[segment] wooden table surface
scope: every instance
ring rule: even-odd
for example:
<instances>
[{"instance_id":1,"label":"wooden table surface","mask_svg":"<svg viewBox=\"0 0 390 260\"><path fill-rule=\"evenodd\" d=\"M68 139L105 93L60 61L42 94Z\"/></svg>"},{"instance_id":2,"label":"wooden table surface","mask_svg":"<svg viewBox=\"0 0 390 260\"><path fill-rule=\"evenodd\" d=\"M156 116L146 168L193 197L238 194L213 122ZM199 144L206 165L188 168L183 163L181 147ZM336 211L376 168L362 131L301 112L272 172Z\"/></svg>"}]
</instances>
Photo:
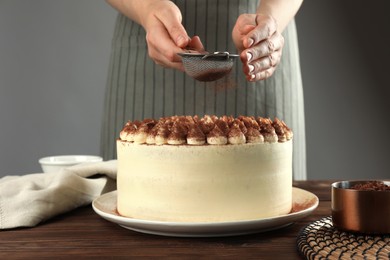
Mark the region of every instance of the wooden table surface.
<instances>
[{"instance_id":1,"label":"wooden table surface","mask_svg":"<svg viewBox=\"0 0 390 260\"><path fill-rule=\"evenodd\" d=\"M153 257L174 259L193 258L219 258L242 259L254 258L259 259L301 259L296 246L296 239L301 229L308 224L331 214L330 195L330 184L334 181L296 181L293 186L302 188L315 194L319 197L320 203L317 209L309 216L287 227L278 230L248 235L229 237L203 238L189 238L167 237L140 233L123 228L102 218L94 212L91 206L80 208L52 219L34 228L24 228L0 231L0 259L8 259L21 258L28 259L57 258L70 258L91 257L103 259L115 258Z\"/></svg>"}]
</instances>

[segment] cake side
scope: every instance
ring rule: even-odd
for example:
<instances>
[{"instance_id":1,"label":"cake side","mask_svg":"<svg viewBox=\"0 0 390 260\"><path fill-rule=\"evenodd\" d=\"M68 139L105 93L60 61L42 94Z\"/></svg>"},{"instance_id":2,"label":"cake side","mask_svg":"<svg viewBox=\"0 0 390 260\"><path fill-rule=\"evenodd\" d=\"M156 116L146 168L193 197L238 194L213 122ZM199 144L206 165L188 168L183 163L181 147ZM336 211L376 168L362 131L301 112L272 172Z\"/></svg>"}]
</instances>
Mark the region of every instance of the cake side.
<instances>
[{"instance_id":1,"label":"cake side","mask_svg":"<svg viewBox=\"0 0 390 260\"><path fill-rule=\"evenodd\" d=\"M140 145L122 141L118 141L118 173L117 177L118 199L118 212L125 216L142 219L168 221L201 222L218 222L257 219L285 214L291 211L292 177L292 142L216 146L174 146L166 145L162 146Z\"/></svg>"}]
</instances>

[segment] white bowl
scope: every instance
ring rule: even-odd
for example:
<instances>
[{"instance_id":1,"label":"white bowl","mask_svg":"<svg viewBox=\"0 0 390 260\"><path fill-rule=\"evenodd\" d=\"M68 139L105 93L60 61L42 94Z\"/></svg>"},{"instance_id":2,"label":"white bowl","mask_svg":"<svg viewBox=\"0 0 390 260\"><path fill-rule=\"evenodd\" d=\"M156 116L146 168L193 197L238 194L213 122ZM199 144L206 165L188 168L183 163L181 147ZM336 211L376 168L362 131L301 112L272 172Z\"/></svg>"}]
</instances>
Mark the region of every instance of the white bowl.
<instances>
[{"instance_id":1,"label":"white bowl","mask_svg":"<svg viewBox=\"0 0 390 260\"><path fill-rule=\"evenodd\" d=\"M39 163L41 164L42 169L44 173L57 172L64 168L78 164L86 162L100 162L103 160L102 157L97 156L85 155L61 155L59 156L52 156L46 157L39 159Z\"/></svg>"}]
</instances>

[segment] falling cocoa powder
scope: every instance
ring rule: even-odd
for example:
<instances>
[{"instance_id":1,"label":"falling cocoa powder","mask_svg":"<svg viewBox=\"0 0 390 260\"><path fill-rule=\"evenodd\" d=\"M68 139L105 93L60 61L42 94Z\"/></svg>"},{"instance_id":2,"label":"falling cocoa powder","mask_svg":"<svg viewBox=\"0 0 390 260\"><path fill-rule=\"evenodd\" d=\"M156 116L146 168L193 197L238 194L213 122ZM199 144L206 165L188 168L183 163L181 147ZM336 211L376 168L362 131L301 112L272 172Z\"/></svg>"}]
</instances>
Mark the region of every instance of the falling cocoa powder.
<instances>
[{"instance_id":1,"label":"falling cocoa powder","mask_svg":"<svg viewBox=\"0 0 390 260\"><path fill-rule=\"evenodd\" d=\"M205 82L207 87L210 88L214 88L216 92L219 92L224 91L228 89L233 89L237 87L237 83L234 76L233 75L229 73L228 75L220 79L210 82Z\"/></svg>"}]
</instances>

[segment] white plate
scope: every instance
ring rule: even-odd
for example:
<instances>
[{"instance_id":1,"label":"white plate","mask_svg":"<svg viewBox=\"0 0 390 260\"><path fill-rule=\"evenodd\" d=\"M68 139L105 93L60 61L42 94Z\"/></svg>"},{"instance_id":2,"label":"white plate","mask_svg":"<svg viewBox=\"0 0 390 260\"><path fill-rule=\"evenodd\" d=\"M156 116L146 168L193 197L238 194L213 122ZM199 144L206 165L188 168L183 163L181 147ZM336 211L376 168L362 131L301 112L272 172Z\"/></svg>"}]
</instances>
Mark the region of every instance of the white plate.
<instances>
[{"instance_id":1,"label":"white plate","mask_svg":"<svg viewBox=\"0 0 390 260\"><path fill-rule=\"evenodd\" d=\"M277 229L288 226L298 220L307 216L316 209L319 203L318 197L312 193L298 188L293 187L293 208L291 213L275 217L250 220L223 222L201 223L154 221L130 218L119 215L117 211L117 192L114 191L104 194L93 201L92 206L95 212L106 220L117 224L127 229L139 232L158 235L185 237L207 237L228 236L248 234L268 231Z\"/></svg>"}]
</instances>

